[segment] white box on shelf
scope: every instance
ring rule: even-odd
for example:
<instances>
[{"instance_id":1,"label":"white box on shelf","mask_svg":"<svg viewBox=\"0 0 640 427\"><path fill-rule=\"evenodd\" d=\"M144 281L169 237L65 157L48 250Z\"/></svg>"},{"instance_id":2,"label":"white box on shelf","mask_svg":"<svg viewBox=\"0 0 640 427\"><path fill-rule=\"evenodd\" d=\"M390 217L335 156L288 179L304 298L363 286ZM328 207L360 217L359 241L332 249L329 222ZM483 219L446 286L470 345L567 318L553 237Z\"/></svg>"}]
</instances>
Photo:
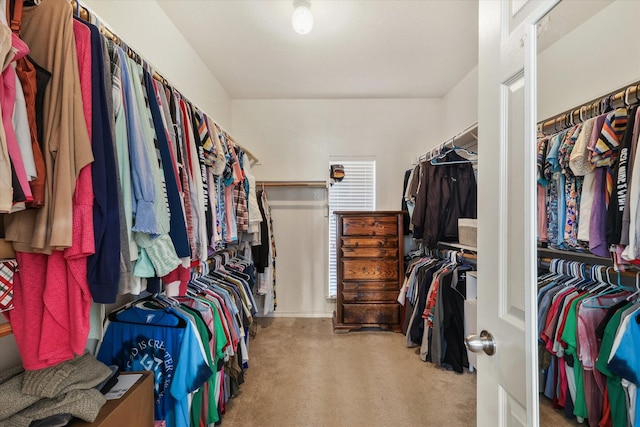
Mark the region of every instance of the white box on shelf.
<instances>
[{"instance_id":1,"label":"white box on shelf","mask_svg":"<svg viewBox=\"0 0 640 427\"><path fill-rule=\"evenodd\" d=\"M466 300L473 300L477 299L477 271L470 271L466 273Z\"/></svg>"},{"instance_id":2,"label":"white box on shelf","mask_svg":"<svg viewBox=\"0 0 640 427\"><path fill-rule=\"evenodd\" d=\"M473 247L477 247L477 219L463 218L458 218L458 235L459 243L465 245Z\"/></svg>"}]
</instances>

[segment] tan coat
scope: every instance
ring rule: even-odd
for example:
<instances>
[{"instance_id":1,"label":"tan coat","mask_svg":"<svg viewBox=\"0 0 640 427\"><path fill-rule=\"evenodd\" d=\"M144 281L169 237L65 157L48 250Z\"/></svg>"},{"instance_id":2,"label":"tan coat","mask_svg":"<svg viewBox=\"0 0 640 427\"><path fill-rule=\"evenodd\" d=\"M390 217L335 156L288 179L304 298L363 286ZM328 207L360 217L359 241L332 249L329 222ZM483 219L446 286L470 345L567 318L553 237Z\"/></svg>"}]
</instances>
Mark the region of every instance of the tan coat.
<instances>
[{"instance_id":1,"label":"tan coat","mask_svg":"<svg viewBox=\"0 0 640 427\"><path fill-rule=\"evenodd\" d=\"M6 221L6 238L14 242L15 250L51 253L51 249L62 249L72 245L72 202L77 178L82 168L94 160L84 117L73 28L72 8L68 2L56 0L43 0L39 6L25 7L20 36L29 46L33 60L52 73L52 77L46 90L44 104L44 148L43 153L46 167L45 206L37 211L30 210L9 215Z\"/></svg>"}]
</instances>

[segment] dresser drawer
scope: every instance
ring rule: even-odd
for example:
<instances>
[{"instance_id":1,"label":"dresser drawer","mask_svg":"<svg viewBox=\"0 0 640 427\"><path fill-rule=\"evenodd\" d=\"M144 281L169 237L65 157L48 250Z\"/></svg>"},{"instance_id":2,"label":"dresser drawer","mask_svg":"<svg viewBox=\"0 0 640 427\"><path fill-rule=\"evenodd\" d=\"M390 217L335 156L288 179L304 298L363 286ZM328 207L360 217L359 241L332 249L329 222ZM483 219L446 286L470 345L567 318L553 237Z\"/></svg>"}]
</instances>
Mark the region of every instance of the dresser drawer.
<instances>
[{"instance_id":1,"label":"dresser drawer","mask_svg":"<svg viewBox=\"0 0 640 427\"><path fill-rule=\"evenodd\" d=\"M352 292L355 291L393 291L397 293L399 290L399 285L397 281L372 281L366 282L351 281L349 282L342 282L342 286L341 289Z\"/></svg>"},{"instance_id":2,"label":"dresser drawer","mask_svg":"<svg viewBox=\"0 0 640 427\"><path fill-rule=\"evenodd\" d=\"M397 219L394 217L361 217L359 218L344 218L342 225L342 234L347 236L352 235L388 236L398 236L398 230Z\"/></svg>"},{"instance_id":3,"label":"dresser drawer","mask_svg":"<svg viewBox=\"0 0 640 427\"><path fill-rule=\"evenodd\" d=\"M380 248L387 247L398 248L398 239L395 237L379 237L374 236L370 237L342 237L342 247L350 247L363 248L376 247Z\"/></svg>"},{"instance_id":4,"label":"dresser drawer","mask_svg":"<svg viewBox=\"0 0 640 427\"><path fill-rule=\"evenodd\" d=\"M397 258L398 254L398 248L363 247L346 247L342 246L342 257L363 258Z\"/></svg>"},{"instance_id":5,"label":"dresser drawer","mask_svg":"<svg viewBox=\"0 0 640 427\"><path fill-rule=\"evenodd\" d=\"M400 312L398 304L368 304L343 304L343 315L344 323L353 324L397 324L400 320Z\"/></svg>"},{"instance_id":6,"label":"dresser drawer","mask_svg":"<svg viewBox=\"0 0 640 427\"><path fill-rule=\"evenodd\" d=\"M342 292L343 301L344 303L371 302L393 302L397 300L398 294L398 290L389 290L367 291L346 291L346 290Z\"/></svg>"},{"instance_id":7,"label":"dresser drawer","mask_svg":"<svg viewBox=\"0 0 640 427\"><path fill-rule=\"evenodd\" d=\"M343 258L342 263L343 280L397 280L399 277L399 264L397 260L376 260L344 259Z\"/></svg>"}]
</instances>

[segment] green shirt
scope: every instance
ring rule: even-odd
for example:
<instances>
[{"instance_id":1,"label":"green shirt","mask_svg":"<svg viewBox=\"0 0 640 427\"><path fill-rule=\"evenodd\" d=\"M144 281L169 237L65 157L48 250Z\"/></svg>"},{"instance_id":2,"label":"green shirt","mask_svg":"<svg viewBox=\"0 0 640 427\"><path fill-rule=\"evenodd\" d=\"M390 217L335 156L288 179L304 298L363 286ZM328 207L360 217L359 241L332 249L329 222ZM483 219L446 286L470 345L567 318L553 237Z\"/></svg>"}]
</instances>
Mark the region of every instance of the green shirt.
<instances>
[{"instance_id":1,"label":"green shirt","mask_svg":"<svg viewBox=\"0 0 640 427\"><path fill-rule=\"evenodd\" d=\"M578 417L588 418L584 389L583 376L583 368L577 354L577 304L590 295L586 294L577 298L572 302L568 311L564 329L562 335L561 340L567 344L565 352L565 357L568 355L573 357L573 364L576 386L576 394L574 404L574 415Z\"/></svg>"},{"instance_id":2,"label":"green shirt","mask_svg":"<svg viewBox=\"0 0 640 427\"><path fill-rule=\"evenodd\" d=\"M612 426L616 427L627 427L627 421L626 395L622 386L620 377L611 372L608 368L608 361L614 342L617 330L621 322L623 312L634 304L630 303L616 311L616 312L608 322L604 332L599 355L595 365L598 370L607 376L607 383L608 397L611 409Z\"/></svg>"},{"instance_id":3,"label":"green shirt","mask_svg":"<svg viewBox=\"0 0 640 427\"><path fill-rule=\"evenodd\" d=\"M214 372L216 369L212 359L211 352L207 344L209 340L209 331L206 325L195 309L181 304L180 309L192 315L194 319L197 331L202 341L205 355L209 365ZM207 396L205 396L205 387L201 387L198 391L193 394L190 417L191 427L199 427L203 404L206 398L207 403L211 394L211 388L216 375L212 375L207 382L209 384ZM212 411L208 403L207 420L208 424L219 421L217 410ZM215 421L209 421L210 418L215 418Z\"/></svg>"}]
</instances>

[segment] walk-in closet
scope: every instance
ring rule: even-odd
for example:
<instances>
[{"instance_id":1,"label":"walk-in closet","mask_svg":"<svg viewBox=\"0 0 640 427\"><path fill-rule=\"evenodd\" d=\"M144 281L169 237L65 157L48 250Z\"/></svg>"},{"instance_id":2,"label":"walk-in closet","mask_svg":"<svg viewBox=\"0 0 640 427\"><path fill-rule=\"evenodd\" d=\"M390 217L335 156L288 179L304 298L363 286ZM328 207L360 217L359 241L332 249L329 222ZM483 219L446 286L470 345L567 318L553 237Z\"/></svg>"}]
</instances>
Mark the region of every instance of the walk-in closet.
<instances>
[{"instance_id":1,"label":"walk-in closet","mask_svg":"<svg viewBox=\"0 0 640 427\"><path fill-rule=\"evenodd\" d=\"M640 161L637 154L640 124L640 56L636 52L639 0L0 0L0 348L0 427L91 426L179 427L418 426L438 427L551 426L625 427L639 425L640 347Z\"/></svg>"}]
</instances>

